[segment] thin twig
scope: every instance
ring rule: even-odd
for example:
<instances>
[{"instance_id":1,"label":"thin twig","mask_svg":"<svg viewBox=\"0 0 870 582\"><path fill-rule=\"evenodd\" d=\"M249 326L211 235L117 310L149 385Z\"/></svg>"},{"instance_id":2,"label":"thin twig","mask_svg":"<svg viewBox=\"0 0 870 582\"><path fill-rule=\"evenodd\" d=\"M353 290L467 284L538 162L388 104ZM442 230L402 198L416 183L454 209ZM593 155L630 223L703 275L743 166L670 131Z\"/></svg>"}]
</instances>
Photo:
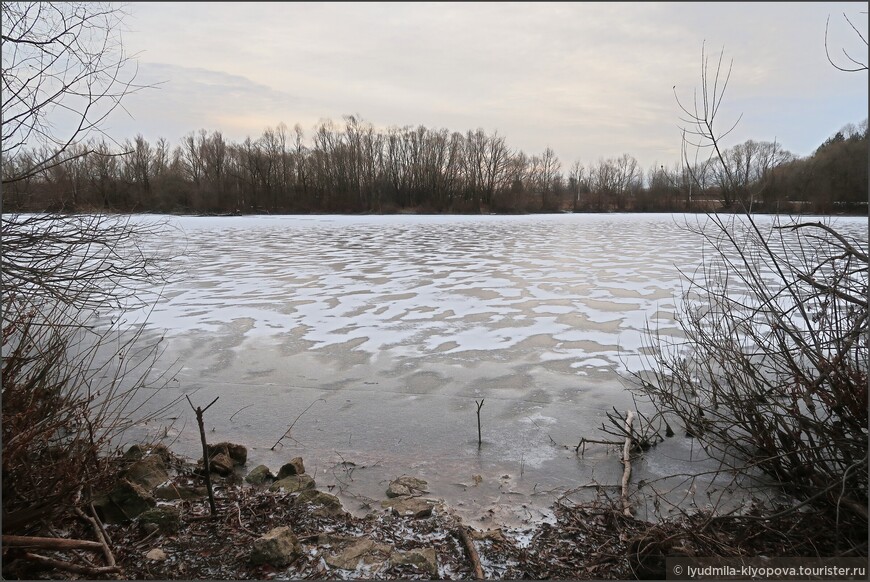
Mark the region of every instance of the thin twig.
<instances>
[{"instance_id":1,"label":"thin twig","mask_svg":"<svg viewBox=\"0 0 870 582\"><path fill-rule=\"evenodd\" d=\"M259 535L246 528L243 524L241 518L241 513L240 504L236 501L237 517L238 523L240 528L245 532L252 536L256 537Z\"/></svg>"},{"instance_id":2,"label":"thin twig","mask_svg":"<svg viewBox=\"0 0 870 582\"><path fill-rule=\"evenodd\" d=\"M244 410L253 406L254 406L254 404L250 404L248 405L243 407L236 411L229 419L230 422L232 422L233 418L239 413Z\"/></svg>"},{"instance_id":3,"label":"thin twig","mask_svg":"<svg viewBox=\"0 0 870 582\"><path fill-rule=\"evenodd\" d=\"M270 449L270 450L274 451L278 444L285 438L286 438L301 416L305 414L316 402L321 401L325 402L325 398L319 398L314 401L299 414L290 425L283 435L276 442Z\"/></svg>"},{"instance_id":4,"label":"thin twig","mask_svg":"<svg viewBox=\"0 0 870 582\"><path fill-rule=\"evenodd\" d=\"M575 453L580 452L581 456L585 453L585 448L586 444L595 444L614 445L618 446L623 444L623 442L619 441L602 440L592 439L588 439L583 437L575 448Z\"/></svg>"}]
</instances>

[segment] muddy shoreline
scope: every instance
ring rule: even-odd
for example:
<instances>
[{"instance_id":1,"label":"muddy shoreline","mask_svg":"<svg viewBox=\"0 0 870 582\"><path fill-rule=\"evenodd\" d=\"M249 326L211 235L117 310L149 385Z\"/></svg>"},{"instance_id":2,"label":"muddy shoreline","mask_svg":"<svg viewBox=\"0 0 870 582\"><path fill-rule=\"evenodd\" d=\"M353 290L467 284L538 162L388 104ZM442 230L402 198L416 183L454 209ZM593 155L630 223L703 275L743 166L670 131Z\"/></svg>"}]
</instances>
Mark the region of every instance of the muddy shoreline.
<instances>
[{"instance_id":1,"label":"muddy shoreline","mask_svg":"<svg viewBox=\"0 0 870 582\"><path fill-rule=\"evenodd\" d=\"M834 548L826 548L825 523L809 512L778 514L774 506L749 505L742 514L714 517L712 513L698 508L652 523L625 514L618 493L602 486L593 492L569 491L553 500L551 519L521 527L504 526L492 519L486 527L463 518L420 479L408 475L389 480L379 499L355 498L365 512L352 514L334 494L335 487L320 486L304 467L304 460L296 457L280 467L248 466L244 447L219 443L210 447L215 514L211 512L202 465L174 455L163 447L135 447L117 460L117 480L93 499L94 519L74 514L35 533L86 541L95 537L95 523L100 524L115 562L111 568L99 565L101 551L47 551L57 563L89 563L76 573L23 559L23 549L4 544L4 574L5 578L48 579L105 579L451 579L608 579L665 578L666 557L750 556L833 555ZM291 540L286 547L274 547L273 540L279 535ZM115 495L120 487L129 493L126 497Z\"/></svg>"}]
</instances>

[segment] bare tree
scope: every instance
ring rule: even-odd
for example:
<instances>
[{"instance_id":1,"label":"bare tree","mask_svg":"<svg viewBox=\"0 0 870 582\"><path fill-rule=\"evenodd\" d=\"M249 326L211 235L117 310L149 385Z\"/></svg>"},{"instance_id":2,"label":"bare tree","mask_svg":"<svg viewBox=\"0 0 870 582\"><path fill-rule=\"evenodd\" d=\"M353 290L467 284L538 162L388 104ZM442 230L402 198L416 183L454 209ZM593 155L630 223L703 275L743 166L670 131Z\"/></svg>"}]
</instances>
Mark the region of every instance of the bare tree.
<instances>
[{"instance_id":1,"label":"bare tree","mask_svg":"<svg viewBox=\"0 0 870 582\"><path fill-rule=\"evenodd\" d=\"M728 206L736 201L748 210L754 208L756 203L766 197L766 191L774 176L774 171L777 167L795 158L791 153L783 149L775 142L749 140L722 151L722 159L710 167L718 185L720 193Z\"/></svg>"},{"instance_id":2,"label":"bare tree","mask_svg":"<svg viewBox=\"0 0 870 582\"><path fill-rule=\"evenodd\" d=\"M742 115L725 130L719 130L718 115L732 71L733 61L728 64L727 71L723 70L724 48L720 53L714 75L710 79L710 62L704 44L701 53L701 93L694 91L691 105L682 102L676 92L676 85L673 89L676 101L683 114L681 121L684 125L682 129L682 152L683 162L694 185L701 187L701 177L697 169L706 171L714 159L723 162L722 140L735 129ZM725 208L730 207L734 202L729 193L734 190L736 181L728 165L721 162L722 179L728 188L723 192ZM692 152L693 158L689 159Z\"/></svg>"},{"instance_id":3,"label":"bare tree","mask_svg":"<svg viewBox=\"0 0 870 582\"><path fill-rule=\"evenodd\" d=\"M202 167L203 180L209 195L217 199L210 201L213 208L226 208L227 188L226 182L229 151L222 134L218 131L213 131L209 136L201 135L199 144Z\"/></svg>"},{"instance_id":4,"label":"bare tree","mask_svg":"<svg viewBox=\"0 0 870 582\"><path fill-rule=\"evenodd\" d=\"M279 198L281 196L281 174L280 170L283 152L287 145L281 141L282 137L281 132L271 128L266 128L256 144L259 155L256 157L258 173L265 198L263 202L266 208L273 212L277 207Z\"/></svg>"},{"instance_id":5,"label":"bare tree","mask_svg":"<svg viewBox=\"0 0 870 582\"><path fill-rule=\"evenodd\" d=\"M642 183L642 173L635 158L628 154L624 154L616 160L616 195L617 209L621 211L626 209L628 200L634 197L641 187Z\"/></svg>"},{"instance_id":6,"label":"bare tree","mask_svg":"<svg viewBox=\"0 0 870 582\"><path fill-rule=\"evenodd\" d=\"M309 150L304 144L304 132L302 127L298 123L294 125L293 147L292 152L294 175L294 181L297 195L302 197L305 203L308 203L309 178L308 171L308 160Z\"/></svg>"},{"instance_id":7,"label":"bare tree","mask_svg":"<svg viewBox=\"0 0 870 582\"><path fill-rule=\"evenodd\" d=\"M153 173L153 151L151 145L140 133L133 143L127 142L124 148L131 153L124 157L124 165L127 181L132 185L135 192L135 198L132 203L132 208L141 207L143 199L148 197L151 192L151 180Z\"/></svg>"},{"instance_id":8,"label":"bare tree","mask_svg":"<svg viewBox=\"0 0 870 582\"><path fill-rule=\"evenodd\" d=\"M119 158L115 157L108 143L103 139L95 147L95 154L92 159L91 184L96 203L107 209L111 208L114 202L120 170Z\"/></svg>"},{"instance_id":9,"label":"bare tree","mask_svg":"<svg viewBox=\"0 0 870 582\"><path fill-rule=\"evenodd\" d=\"M182 143L178 150L178 157L181 163L186 176L195 186L199 186L204 178L205 170L205 162L203 158L204 143L207 135L206 129L201 129L198 133L192 132L188 134L182 139Z\"/></svg>"},{"instance_id":10,"label":"bare tree","mask_svg":"<svg viewBox=\"0 0 870 582\"><path fill-rule=\"evenodd\" d=\"M559 190L561 163L552 148L546 147L540 159L540 182L539 187L541 192L542 202L542 210L547 211L554 211L559 209L561 204L559 197L560 190Z\"/></svg>"},{"instance_id":11,"label":"bare tree","mask_svg":"<svg viewBox=\"0 0 870 582\"><path fill-rule=\"evenodd\" d=\"M505 139L496 132L492 136L489 140L486 152L486 170L484 180L484 203L488 206L492 205L493 199L498 191L507 189L508 184L506 168L511 154Z\"/></svg>"},{"instance_id":12,"label":"bare tree","mask_svg":"<svg viewBox=\"0 0 870 582\"><path fill-rule=\"evenodd\" d=\"M635 210L649 210L661 208L675 208L680 194L680 165L675 168L667 168L663 165L655 163L647 170L646 179L646 200L641 200Z\"/></svg>"},{"instance_id":13,"label":"bare tree","mask_svg":"<svg viewBox=\"0 0 870 582\"><path fill-rule=\"evenodd\" d=\"M569 176L569 192L572 198L572 210L577 213L580 209L580 197L584 189L588 188L585 176L585 168L578 159L572 164Z\"/></svg>"},{"instance_id":14,"label":"bare tree","mask_svg":"<svg viewBox=\"0 0 870 582\"><path fill-rule=\"evenodd\" d=\"M481 127L474 131L469 130L465 137L465 150L463 170L467 193L472 205L472 209L476 212L481 212L482 193L485 187L485 178L487 162L486 158L489 138Z\"/></svg>"},{"instance_id":15,"label":"bare tree","mask_svg":"<svg viewBox=\"0 0 870 582\"><path fill-rule=\"evenodd\" d=\"M135 83L136 63L124 53L119 33L123 12L109 5L85 2L79 3L2 2L2 156L6 159L26 160L19 157L24 147L34 149L46 145L45 155L27 158L25 163L18 164L11 173L4 173L2 179L4 185L26 179L72 158L90 153L90 149L71 151L70 146L84 142L94 132L101 133L103 123L126 95L143 88Z\"/></svg>"},{"instance_id":16,"label":"bare tree","mask_svg":"<svg viewBox=\"0 0 870 582\"><path fill-rule=\"evenodd\" d=\"M619 210L625 210L629 198L636 194L642 185L642 173L635 158L628 154L624 154L618 158L601 159L596 165L590 166L589 175L592 190L597 193L597 211L608 210L612 200Z\"/></svg>"}]
</instances>

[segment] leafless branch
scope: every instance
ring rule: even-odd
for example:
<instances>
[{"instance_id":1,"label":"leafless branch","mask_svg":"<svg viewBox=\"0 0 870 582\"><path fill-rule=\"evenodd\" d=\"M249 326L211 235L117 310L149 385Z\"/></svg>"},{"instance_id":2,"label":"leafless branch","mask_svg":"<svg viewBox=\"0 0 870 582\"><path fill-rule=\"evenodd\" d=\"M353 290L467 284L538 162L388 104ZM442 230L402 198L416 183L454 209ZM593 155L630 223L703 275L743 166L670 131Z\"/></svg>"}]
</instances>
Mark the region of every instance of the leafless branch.
<instances>
[{"instance_id":1,"label":"leafless branch","mask_svg":"<svg viewBox=\"0 0 870 582\"><path fill-rule=\"evenodd\" d=\"M51 3L3 2L2 41L2 145L0 151L4 159L22 163L4 164L3 185L23 180L76 158L70 152L73 146L84 142L90 134L103 134L103 124L127 96L147 87L136 83L137 67L134 59L125 54L119 31L124 14L120 9L101 3ZM22 156L22 147L40 148L41 156Z\"/></svg>"},{"instance_id":2,"label":"leafless branch","mask_svg":"<svg viewBox=\"0 0 870 582\"><path fill-rule=\"evenodd\" d=\"M843 72L859 72L868 70L868 66L867 62L853 58L845 48L841 49L843 56L852 64L847 66L837 65L831 56L828 41L829 35L830 15L826 20L824 42L825 51L828 62L836 69ZM852 30L866 47L868 44L868 40L856 27L847 15L843 12L843 18Z\"/></svg>"}]
</instances>

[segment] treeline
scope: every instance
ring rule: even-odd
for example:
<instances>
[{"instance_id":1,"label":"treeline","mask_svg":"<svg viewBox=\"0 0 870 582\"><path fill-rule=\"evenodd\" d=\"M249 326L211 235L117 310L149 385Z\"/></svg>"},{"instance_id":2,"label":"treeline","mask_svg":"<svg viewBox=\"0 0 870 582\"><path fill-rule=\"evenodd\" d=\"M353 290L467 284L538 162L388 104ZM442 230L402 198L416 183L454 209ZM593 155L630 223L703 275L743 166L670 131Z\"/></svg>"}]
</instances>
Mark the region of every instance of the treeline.
<instances>
[{"instance_id":1,"label":"treeline","mask_svg":"<svg viewBox=\"0 0 870 582\"><path fill-rule=\"evenodd\" d=\"M867 212L868 174L867 122L844 127L807 158L798 158L772 142L750 140L722 152L726 164L656 165L644 171L630 154L582 165L578 160L566 169L551 148L532 157L510 147L503 136L478 130L460 133L414 126L381 130L355 116L345 116L342 125L323 120L308 137L298 124L291 130L283 124L265 130L259 138L232 144L218 131L191 132L174 148L163 138L152 144L141 136L113 148L104 140L70 146L67 161L29 176L26 168L56 152L26 151L3 161L4 211L94 211L192 213L384 213L405 211L426 212L496 213L713 210L744 205L760 212Z\"/></svg>"}]
</instances>

